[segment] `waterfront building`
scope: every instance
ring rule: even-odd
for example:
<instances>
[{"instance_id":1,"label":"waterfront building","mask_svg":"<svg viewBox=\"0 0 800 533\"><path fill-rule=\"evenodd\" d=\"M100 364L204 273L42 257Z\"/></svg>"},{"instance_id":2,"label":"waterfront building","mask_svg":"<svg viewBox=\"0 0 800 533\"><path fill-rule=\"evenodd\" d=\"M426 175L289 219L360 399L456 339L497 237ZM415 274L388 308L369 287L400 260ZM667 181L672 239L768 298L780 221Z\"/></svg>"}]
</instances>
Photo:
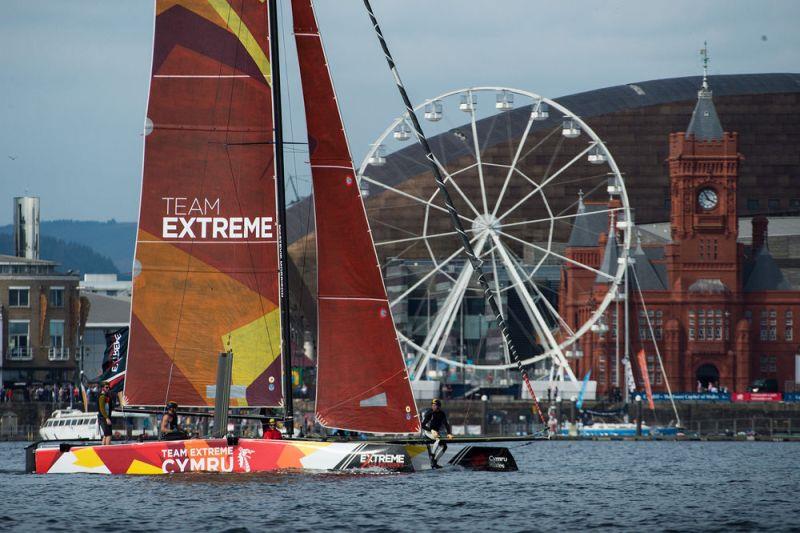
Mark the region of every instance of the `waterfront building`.
<instances>
[{"instance_id":1,"label":"waterfront building","mask_svg":"<svg viewBox=\"0 0 800 533\"><path fill-rule=\"evenodd\" d=\"M687 131L670 134L668 148L670 225L668 237L645 233L631 252L629 308L631 355L643 348L650 380L655 390L664 391L667 386L657 361L657 343L673 391L691 391L711 384L742 392L756 380L769 380L781 391L795 390L800 370L800 331L796 328L800 310L800 290L792 288L770 252L767 217L753 216L750 247L739 241L739 215L742 206L740 172L743 159L739 134L723 130L712 97L712 93L704 78ZM606 311L604 325L579 340L584 357L574 362L575 371L582 375L591 370L601 395L622 383L619 356L624 302L617 302ZM588 214L577 218L565 254L602 270L610 269L619 260L614 223L604 211L609 206L580 202L578 209ZM561 314L573 326L582 322L607 288L602 278L567 264L563 270L560 297ZM798 190L796 183L783 192L765 187L746 193L760 196L777 194L790 201ZM635 358L631 357L637 381L642 377ZM640 303L639 288L645 304Z\"/></svg>"},{"instance_id":2,"label":"waterfront building","mask_svg":"<svg viewBox=\"0 0 800 533\"><path fill-rule=\"evenodd\" d=\"M74 379L78 341L78 329L81 307L78 290L78 275L59 273L55 262L30 258L0 255L0 350L0 378L5 386L17 383L61 383Z\"/></svg>"}]
</instances>

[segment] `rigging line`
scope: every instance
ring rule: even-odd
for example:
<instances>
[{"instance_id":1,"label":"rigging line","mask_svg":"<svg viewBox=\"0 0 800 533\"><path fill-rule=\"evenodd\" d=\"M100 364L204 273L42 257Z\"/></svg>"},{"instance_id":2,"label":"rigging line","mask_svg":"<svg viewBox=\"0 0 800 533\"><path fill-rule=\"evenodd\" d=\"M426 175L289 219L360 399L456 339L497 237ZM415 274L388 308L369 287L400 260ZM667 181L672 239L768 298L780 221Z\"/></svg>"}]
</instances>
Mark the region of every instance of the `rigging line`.
<instances>
[{"instance_id":1,"label":"rigging line","mask_svg":"<svg viewBox=\"0 0 800 533\"><path fill-rule=\"evenodd\" d=\"M412 122L414 132L425 153L438 188L442 193L453 227L460 237L464 251L477 274L478 280L484 292L484 296L496 317L500 329L506 342L508 349L517 365L527 389L536 405L541 421L545 424L545 420L527 373L522 364L500 310L499 306L483 270L484 261L475 255L471 242L461 223L459 216L454 206L443 177L433 155L431 148L423 132L415 111L402 82L394 61L371 6L369 0L363 0L374 30L384 54L386 60L406 109L407 115Z\"/></svg>"},{"instance_id":2,"label":"rigging line","mask_svg":"<svg viewBox=\"0 0 800 533\"><path fill-rule=\"evenodd\" d=\"M288 106L288 119L291 138L295 139L292 106L292 88L287 64L281 65L284 72L283 80L285 80L286 88L286 98ZM294 178L297 174L297 167L296 152L292 151L292 158L293 174L289 176L289 182L295 196L295 201L299 201L300 198L295 183ZM284 30L280 35L282 50L288 50L286 43L286 33ZM280 9L278 15L280 25L283 29L285 25L283 9ZM308 141L304 143L283 141L282 145L293 144L303 144L308 145Z\"/></svg>"},{"instance_id":3,"label":"rigging line","mask_svg":"<svg viewBox=\"0 0 800 533\"><path fill-rule=\"evenodd\" d=\"M658 345L656 341L652 325L648 313L646 305L635 269L628 265L626 269L632 272L637 292L639 296L647 323L651 338L652 339L656 354L667 389L674 412L676 416L676 422L679 427L681 422L668 379ZM628 330L625 334L629 335ZM646 368L644 372L648 372Z\"/></svg>"}]
</instances>

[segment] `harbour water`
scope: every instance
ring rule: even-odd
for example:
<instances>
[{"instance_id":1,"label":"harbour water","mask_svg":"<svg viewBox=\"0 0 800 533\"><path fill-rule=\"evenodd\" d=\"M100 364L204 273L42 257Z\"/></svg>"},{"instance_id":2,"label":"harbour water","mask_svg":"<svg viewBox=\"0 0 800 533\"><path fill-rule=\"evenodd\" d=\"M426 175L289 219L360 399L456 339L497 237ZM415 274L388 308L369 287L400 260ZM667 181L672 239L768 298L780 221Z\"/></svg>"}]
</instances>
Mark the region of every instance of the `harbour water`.
<instances>
[{"instance_id":1,"label":"harbour water","mask_svg":"<svg viewBox=\"0 0 800 533\"><path fill-rule=\"evenodd\" d=\"M212 531L310 530L425 531L555 531L592 529L740 531L761 530L800 531L800 466L800 444L763 442L554 442L510 443L521 471L514 473L488 473L453 470L431 471L409 475L335 475L331 474L221 475L208 474L146 477L120 477L89 475L24 475L24 443L0 443L0 530L36 531L149 530Z\"/></svg>"}]
</instances>

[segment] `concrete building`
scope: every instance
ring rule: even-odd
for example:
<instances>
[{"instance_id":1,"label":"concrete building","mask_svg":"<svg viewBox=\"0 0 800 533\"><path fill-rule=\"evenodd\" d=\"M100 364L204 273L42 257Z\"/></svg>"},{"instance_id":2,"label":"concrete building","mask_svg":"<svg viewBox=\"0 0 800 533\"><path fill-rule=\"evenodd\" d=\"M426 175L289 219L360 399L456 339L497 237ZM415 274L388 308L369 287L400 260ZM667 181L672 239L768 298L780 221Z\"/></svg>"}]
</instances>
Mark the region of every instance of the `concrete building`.
<instances>
[{"instance_id":1,"label":"concrete building","mask_svg":"<svg viewBox=\"0 0 800 533\"><path fill-rule=\"evenodd\" d=\"M784 201L800 194L797 183L774 189L751 190L740 175L745 159L740 151L740 135L723 130L708 86L704 79L686 132L669 134L668 150L670 226L667 242L643 245L640 241L632 254L630 305L631 354L645 350L648 375L656 390L667 389L656 360L657 343L673 391L690 391L712 383L743 392L756 379L775 380L780 391L795 390L800 372L800 340L794 331L800 309L800 290L792 288L770 252L767 217L753 216L749 247L740 241L739 213L750 204L741 202L741 195L780 195ZM611 305L604 319L609 328L586 335L579 341L585 357L573 364L580 375L591 369L600 395L621 382L616 326L622 321L622 305ZM580 217L572 232L566 253L605 271L617 260L616 234L606 212L597 215ZM564 268L560 296L561 313L573 326L585 319L607 289L603 279L567 264ZM580 204L578 208L590 213L606 206ZM638 381L642 375L635 358L631 358ZM645 305L638 297L640 287Z\"/></svg>"},{"instance_id":2,"label":"concrete building","mask_svg":"<svg viewBox=\"0 0 800 533\"><path fill-rule=\"evenodd\" d=\"M80 282L79 287L82 294L96 294L119 298L125 298L130 299L132 290L132 281L128 280L119 280L117 274L92 274L86 273Z\"/></svg>"},{"instance_id":3,"label":"concrete building","mask_svg":"<svg viewBox=\"0 0 800 533\"><path fill-rule=\"evenodd\" d=\"M54 383L71 380L74 375L78 342L78 329L81 307L78 291L78 277L71 274L63 274L56 271L57 264L51 261L0 255L0 339L0 373L4 384L41 382Z\"/></svg>"}]
</instances>

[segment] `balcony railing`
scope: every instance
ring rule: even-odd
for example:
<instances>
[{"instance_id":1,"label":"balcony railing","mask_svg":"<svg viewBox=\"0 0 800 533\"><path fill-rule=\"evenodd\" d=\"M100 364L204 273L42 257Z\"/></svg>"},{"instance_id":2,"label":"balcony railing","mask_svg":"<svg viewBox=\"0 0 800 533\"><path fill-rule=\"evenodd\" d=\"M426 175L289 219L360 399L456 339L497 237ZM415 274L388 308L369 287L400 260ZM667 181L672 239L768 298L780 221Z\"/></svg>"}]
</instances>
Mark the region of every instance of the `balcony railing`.
<instances>
[{"instance_id":1,"label":"balcony railing","mask_svg":"<svg viewBox=\"0 0 800 533\"><path fill-rule=\"evenodd\" d=\"M48 359L51 361L65 361L69 360L69 348L65 347L49 347L48 352Z\"/></svg>"},{"instance_id":2,"label":"balcony railing","mask_svg":"<svg viewBox=\"0 0 800 533\"><path fill-rule=\"evenodd\" d=\"M29 347L9 347L7 354L7 359L13 361L22 361L31 360L33 357L33 350Z\"/></svg>"}]
</instances>

